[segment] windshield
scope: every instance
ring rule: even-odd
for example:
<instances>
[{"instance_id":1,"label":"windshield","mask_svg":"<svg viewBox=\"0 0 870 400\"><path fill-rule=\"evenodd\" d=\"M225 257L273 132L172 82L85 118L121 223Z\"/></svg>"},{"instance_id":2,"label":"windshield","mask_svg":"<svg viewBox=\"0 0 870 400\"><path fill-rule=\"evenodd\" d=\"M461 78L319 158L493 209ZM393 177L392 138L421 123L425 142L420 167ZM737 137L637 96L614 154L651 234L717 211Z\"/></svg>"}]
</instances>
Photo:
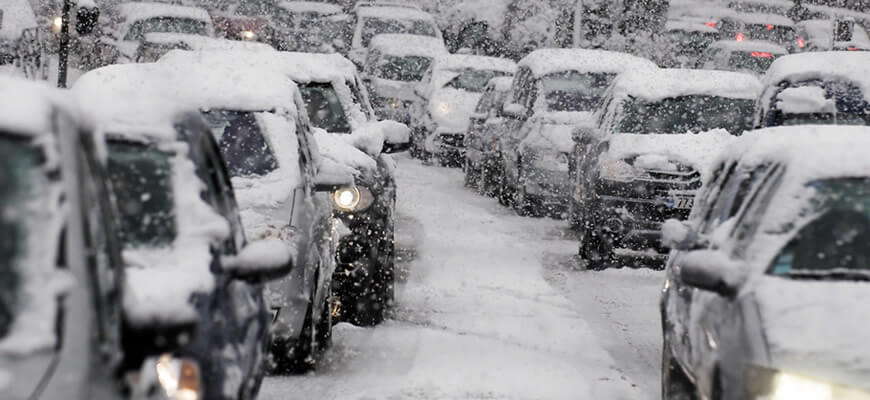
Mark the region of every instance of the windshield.
<instances>
[{"instance_id":1,"label":"windshield","mask_svg":"<svg viewBox=\"0 0 870 400\"><path fill-rule=\"evenodd\" d=\"M167 17L158 17L134 22L124 39L127 41L140 41L144 39L145 34L154 32L163 33L178 33L208 36L208 24L204 21L194 19Z\"/></svg>"},{"instance_id":2,"label":"windshield","mask_svg":"<svg viewBox=\"0 0 870 400\"><path fill-rule=\"evenodd\" d=\"M849 279L849 271L855 271L870 274L870 227L870 179L860 179L839 179L814 182L807 186L816 192L810 201L808 214L812 215L810 222L802 226L776 258L767 272L773 275L810 277L840 272L843 279Z\"/></svg>"},{"instance_id":3,"label":"windshield","mask_svg":"<svg viewBox=\"0 0 870 400\"><path fill-rule=\"evenodd\" d=\"M432 59L428 57L418 56L405 56L403 57L386 55L379 58L375 70L377 76L383 79L408 82L419 82L432 63Z\"/></svg>"},{"instance_id":4,"label":"windshield","mask_svg":"<svg viewBox=\"0 0 870 400\"><path fill-rule=\"evenodd\" d=\"M306 105L310 121L313 126L335 133L350 133L351 129L344 109L332 85L328 83L311 83L304 85L300 85L300 90Z\"/></svg>"},{"instance_id":5,"label":"windshield","mask_svg":"<svg viewBox=\"0 0 870 400\"><path fill-rule=\"evenodd\" d=\"M541 79L542 90L548 111L592 111L598 104L605 91L616 75L601 73L584 73L572 71L547 75Z\"/></svg>"},{"instance_id":6,"label":"windshield","mask_svg":"<svg viewBox=\"0 0 870 400\"><path fill-rule=\"evenodd\" d=\"M109 145L108 172L117 197L120 219L121 237L126 247L130 248L153 247L165 247L171 245L177 235L176 216L172 178L171 154L159 150L152 146L139 143L110 140Z\"/></svg>"},{"instance_id":7,"label":"windshield","mask_svg":"<svg viewBox=\"0 0 870 400\"><path fill-rule=\"evenodd\" d=\"M751 128L751 121L754 109L754 100L738 99L710 96L680 96L649 103L638 100L625 102L624 107L624 112L617 126L618 132L626 133L666 134L671 133L678 134L690 132L699 133L719 128L724 129L735 135Z\"/></svg>"},{"instance_id":8,"label":"windshield","mask_svg":"<svg viewBox=\"0 0 870 400\"><path fill-rule=\"evenodd\" d=\"M471 92L480 93L484 91L488 82L493 78L506 76L509 74L503 71L481 70L467 70L459 72L459 75L454 78L445 85L445 87L463 90Z\"/></svg>"},{"instance_id":9,"label":"windshield","mask_svg":"<svg viewBox=\"0 0 870 400\"><path fill-rule=\"evenodd\" d=\"M218 110L203 113L210 126L214 136L218 142L229 172L232 177L257 176L262 176L276 170L278 165L273 153L253 112Z\"/></svg>"},{"instance_id":10,"label":"windshield","mask_svg":"<svg viewBox=\"0 0 870 400\"><path fill-rule=\"evenodd\" d=\"M734 52L730 57L728 63L731 69L739 71L750 71L759 74L764 74L778 56L768 52Z\"/></svg>"},{"instance_id":11,"label":"windshield","mask_svg":"<svg viewBox=\"0 0 870 400\"><path fill-rule=\"evenodd\" d=\"M26 208L32 201L34 194L32 189L34 183L33 174L40 162L39 152L25 140L17 139L4 135L0 137L0 206L2 210L0 217L0 338L5 337L11 328L19 298L19 290L21 278L16 268L21 266L20 261L25 256L28 239L27 214Z\"/></svg>"},{"instance_id":12,"label":"windshield","mask_svg":"<svg viewBox=\"0 0 870 400\"><path fill-rule=\"evenodd\" d=\"M425 20L395 19L379 18L371 18L364 18L364 24L362 32L362 47L367 48L374 37L379 34L389 34L394 33L409 34L434 37L437 36L437 31L432 22Z\"/></svg>"}]
</instances>

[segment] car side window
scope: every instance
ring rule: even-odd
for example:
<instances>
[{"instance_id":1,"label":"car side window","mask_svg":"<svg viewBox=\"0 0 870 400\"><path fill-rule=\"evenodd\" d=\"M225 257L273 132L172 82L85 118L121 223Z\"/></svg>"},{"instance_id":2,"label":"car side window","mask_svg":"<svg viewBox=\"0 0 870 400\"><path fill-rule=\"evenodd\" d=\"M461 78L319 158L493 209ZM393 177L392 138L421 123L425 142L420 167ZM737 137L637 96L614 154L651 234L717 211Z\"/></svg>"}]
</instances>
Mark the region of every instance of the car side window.
<instances>
[{"instance_id":1,"label":"car side window","mask_svg":"<svg viewBox=\"0 0 870 400\"><path fill-rule=\"evenodd\" d=\"M229 254L234 254L240 250L244 245L245 241L244 233L239 220L234 220L238 215L238 208L234 201L234 196L229 178L223 166L219 151L209 139L204 134L201 145L204 150L207 171L206 182L209 191L213 193L214 199L213 206L218 209L220 214L227 219L230 224L231 232L231 237L227 239L224 250Z\"/></svg>"},{"instance_id":2,"label":"car side window","mask_svg":"<svg viewBox=\"0 0 870 400\"><path fill-rule=\"evenodd\" d=\"M735 244L733 248L733 256L740 257L744 254L746 249L760 226L761 216L766 210L773 195L775 194L777 185L783 169L781 165L777 165L768 168L767 172L763 174L755 185L752 185L749 196L742 206L736 223L730 235L731 241Z\"/></svg>"},{"instance_id":3,"label":"car side window","mask_svg":"<svg viewBox=\"0 0 870 400\"><path fill-rule=\"evenodd\" d=\"M484 114L490 111L492 107L493 93L492 87L488 87L483 94L480 99L475 109L475 113L482 113Z\"/></svg>"}]
</instances>

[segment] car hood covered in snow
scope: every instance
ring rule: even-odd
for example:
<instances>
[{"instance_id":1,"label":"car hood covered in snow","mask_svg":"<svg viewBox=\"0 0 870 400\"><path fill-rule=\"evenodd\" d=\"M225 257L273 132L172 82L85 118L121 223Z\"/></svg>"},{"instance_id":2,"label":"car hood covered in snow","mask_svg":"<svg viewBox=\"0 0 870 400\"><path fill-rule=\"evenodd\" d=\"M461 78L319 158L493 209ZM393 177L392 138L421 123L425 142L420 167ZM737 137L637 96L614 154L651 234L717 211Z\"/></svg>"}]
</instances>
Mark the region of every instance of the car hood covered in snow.
<instances>
[{"instance_id":1,"label":"car hood covered in snow","mask_svg":"<svg viewBox=\"0 0 870 400\"><path fill-rule=\"evenodd\" d=\"M870 382L866 378L870 373L870 348L865 344L870 336L870 324L860 316L866 315L866 305L870 300L870 282L840 281L792 280L766 276L759 279L753 291L761 316L764 335L767 340L771 367L834 383L870 390Z\"/></svg>"},{"instance_id":2,"label":"car hood covered in snow","mask_svg":"<svg viewBox=\"0 0 870 400\"><path fill-rule=\"evenodd\" d=\"M470 122L470 118L482 94L461 90L449 88L442 88L434 93L428 105L428 110L441 130L453 133L463 133L467 131Z\"/></svg>"},{"instance_id":3,"label":"car hood covered in snow","mask_svg":"<svg viewBox=\"0 0 870 400\"><path fill-rule=\"evenodd\" d=\"M579 126L593 126L592 112L549 112L535 116L538 120L537 129L533 129L521 144L521 148L526 148L540 150L550 150L561 153L570 153L574 150L573 131Z\"/></svg>"},{"instance_id":4,"label":"car hood covered in snow","mask_svg":"<svg viewBox=\"0 0 870 400\"><path fill-rule=\"evenodd\" d=\"M726 130L714 130L697 134L690 133L680 134L616 134L609 136L609 150L600 157L601 161L610 160L621 160L632 157L639 156L634 167L649 169L656 169L667 168L662 166L671 162L677 162L687 164L700 172L704 181L709 176L712 165L711 161L734 139ZM637 162L643 163L638 166Z\"/></svg>"}]
</instances>

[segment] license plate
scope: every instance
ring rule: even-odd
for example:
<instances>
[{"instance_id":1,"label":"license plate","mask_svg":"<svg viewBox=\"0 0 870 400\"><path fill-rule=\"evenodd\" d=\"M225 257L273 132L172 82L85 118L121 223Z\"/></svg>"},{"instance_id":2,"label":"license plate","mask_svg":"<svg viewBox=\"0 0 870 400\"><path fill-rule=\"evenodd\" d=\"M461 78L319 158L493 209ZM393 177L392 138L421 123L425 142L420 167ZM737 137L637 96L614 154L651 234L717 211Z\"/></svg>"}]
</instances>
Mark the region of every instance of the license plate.
<instances>
[{"instance_id":1,"label":"license plate","mask_svg":"<svg viewBox=\"0 0 870 400\"><path fill-rule=\"evenodd\" d=\"M674 209L692 209L694 202L694 196L690 196L672 195L668 200L667 204L669 208Z\"/></svg>"}]
</instances>

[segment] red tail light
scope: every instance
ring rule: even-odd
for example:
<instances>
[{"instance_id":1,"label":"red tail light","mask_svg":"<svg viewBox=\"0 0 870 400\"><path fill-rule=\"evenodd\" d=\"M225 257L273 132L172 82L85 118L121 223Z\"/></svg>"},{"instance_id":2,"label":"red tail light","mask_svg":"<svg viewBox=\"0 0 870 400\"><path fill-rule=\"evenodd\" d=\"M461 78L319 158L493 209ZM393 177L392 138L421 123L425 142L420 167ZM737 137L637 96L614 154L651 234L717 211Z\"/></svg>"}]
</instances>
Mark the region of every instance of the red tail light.
<instances>
[{"instance_id":1,"label":"red tail light","mask_svg":"<svg viewBox=\"0 0 870 400\"><path fill-rule=\"evenodd\" d=\"M774 28L775 27L771 24L767 24L769 25L766 25L766 29L769 30L773 30Z\"/></svg>"},{"instance_id":2,"label":"red tail light","mask_svg":"<svg viewBox=\"0 0 870 400\"><path fill-rule=\"evenodd\" d=\"M743 33L739 33L735 36L735 40L739 42L741 42L745 40L745 36Z\"/></svg>"},{"instance_id":3,"label":"red tail light","mask_svg":"<svg viewBox=\"0 0 870 400\"><path fill-rule=\"evenodd\" d=\"M800 37L798 37L797 42L799 48L805 48L806 44L806 42L804 38Z\"/></svg>"},{"instance_id":4,"label":"red tail light","mask_svg":"<svg viewBox=\"0 0 870 400\"><path fill-rule=\"evenodd\" d=\"M772 58L772 54L768 52L752 52L750 53L751 57L764 58Z\"/></svg>"},{"instance_id":5,"label":"red tail light","mask_svg":"<svg viewBox=\"0 0 870 400\"><path fill-rule=\"evenodd\" d=\"M705 23L706 26L714 28L717 27L717 22L715 21L709 21Z\"/></svg>"},{"instance_id":6,"label":"red tail light","mask_svg":"<svg viewBox=\"0 0 870 400\"><path fill-rule=\"evenodd\" d=\"M860 49L856 47L847 47L846 51L859 51Z\"/></svg>"}]
</instances>

